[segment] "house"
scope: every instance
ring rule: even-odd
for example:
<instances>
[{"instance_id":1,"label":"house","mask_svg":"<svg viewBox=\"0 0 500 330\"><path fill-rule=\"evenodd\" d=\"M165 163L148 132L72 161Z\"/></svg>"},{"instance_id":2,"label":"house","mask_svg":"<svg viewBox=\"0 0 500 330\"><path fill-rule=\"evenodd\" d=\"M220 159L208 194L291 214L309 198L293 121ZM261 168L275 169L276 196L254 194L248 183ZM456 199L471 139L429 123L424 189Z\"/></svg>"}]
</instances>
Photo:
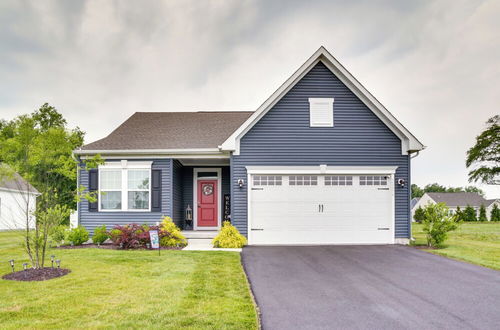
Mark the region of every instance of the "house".
<instances>
[{"instance_id":1,"label":"house","mask_svg":"<svg viewBox=\"0 0 500 330\"><path fill-rule=\"evenodd\" d=\"M410 234L410 158L425 147L325 49L321 47L281 86L254 112L192 112L136 113L105 138L84 146L74 154L82 160L97 154L105 159L105 164L94 170L79 170L78 184L101 193L97 203L79 202L77 221L91 231L97 226L132 223L156 223L162 215L169 215L182 227L192 208L193 230L217 230L224 219L229 219L252 244L376 244L409 243Z\"/></svg>"},{"instance_id":2,"label":"house","mask_svg":"<svg viewBox=\"0 0 500 330\"><path fill-rule=\"evenodd\" d=\"M486 200L484 197L477 193L467 192L429 192L424 194L412 208L412 220L416 210L420 207L425 207L425 205L429 204L445 203L449 209L451 214L455 213L458 207L463 211L468 206L473 207L476 212L476 214L479 218L479 210L482 204L485 206L488 220L490 220L491 212L495 204L500 208L500 200L496 199Z\"/></svg>"},{"instance_id":3,"label":"house","mask_svg":"<svg viewBox=\"0 0 500 330\"><path fill-rule=\"evenodd\" d=\"M12 175L0 177L0 230L8 230L25 229L27 223L30 228L34 228L36 219L34 213L36 209L36 198L40 193L17 173Z\"/></svg>"}]
</instances>

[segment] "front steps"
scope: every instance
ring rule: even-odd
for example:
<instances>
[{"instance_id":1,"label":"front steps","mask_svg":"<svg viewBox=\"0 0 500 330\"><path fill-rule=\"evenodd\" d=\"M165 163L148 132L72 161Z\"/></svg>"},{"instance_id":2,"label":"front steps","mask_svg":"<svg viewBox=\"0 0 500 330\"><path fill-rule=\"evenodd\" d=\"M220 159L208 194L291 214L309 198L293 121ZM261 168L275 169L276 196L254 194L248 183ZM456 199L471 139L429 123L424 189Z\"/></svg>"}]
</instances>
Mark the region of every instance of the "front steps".
<instances>
[{"instance_id":1,"label":"front steps","mask_svg":"<svg viewBox=\"0 0 500 330\"><path fill-rule=\"evenodd\" d=\"M186 237L188 245L182 250L199 251L226 251L241 252L241 249L228 249L214 248L212 244L213 237L214 239L218 233L218 231L198 231L189 230L181 232Z\"/></svg>"}]
</instances>

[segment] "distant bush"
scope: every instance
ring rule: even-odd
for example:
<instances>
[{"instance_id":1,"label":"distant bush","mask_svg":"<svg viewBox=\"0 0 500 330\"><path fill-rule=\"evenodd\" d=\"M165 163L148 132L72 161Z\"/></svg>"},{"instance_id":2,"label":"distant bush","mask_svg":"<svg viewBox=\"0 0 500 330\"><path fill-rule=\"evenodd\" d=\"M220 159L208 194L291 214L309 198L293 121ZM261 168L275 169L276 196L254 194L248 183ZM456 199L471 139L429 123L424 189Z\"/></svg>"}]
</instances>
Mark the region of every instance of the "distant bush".
<instances>
[{"instance_id":1,"label":"distant bush","mask_svg":"<svg viewBox=\"0 0 500 330\"><path fill-rule=\"evenodd\" d=\"M102 225L102 226L95 228L92 240L94 244L99 244L99 245L103 243L109 238L109 234L108 233L105 225Z\"/></svg>"},{"instance_id":2,"label":"distant bush","mask_svg":"<svg viewBox=\"0 0 500 330\"><path fill-rule=\"evenodd\" d=\"M414 219L417 223L421 223L423 220L424 215L424 211L422 207L420 205L415 211L414 215Z\"/></svg>"},{"instance_id":3,"label":"distant bush","mask_svg":"<svg viewBox=\"0 0 500 330\"><path fill-rule=\"evenodd\" d=\"M68 232L66 239L69 242L74 244L72 245L81 245L89 240L89 234L87 230L82 226L78 226L78 227L70 229Z\"/></svg>"},{"instance_id":4,"label":"distant bush","mask_svg":"<svg viewBox=\"0 0 500 330\"><path fill-rule=\"evenodd\" d=\"M239 233L239 232L229 221L225 221L221 230L217 236L213 239L212 243L214 247L219 248L241 248L248 243L245 237Z\"/></svg>"},{"instance_id":5,"label":"distant bush","mask_svg":"<svg viewBox=\"0 0 500 330\"><path fill-rule=\"evenodd\" d=\"M479 212L479 221L488 221L487 216L487 214L485 206L482 204L481 204Z\"/></svg>"},{"instance_id":6,"label":"distant bush","mask_svg":"<svg viewBox=\"0 0 500 330\"><path fill-rule=\"evenodd\" d=\"M465 221L477 221L477 217L475 209L472 206L468 205L464 210L462 214L462 219Z\"/></svg>"},{"instance_id":7,"label":"distant bush","mask_svg":"<svg viewBox=\"0 0 500 330\"><path fill-rule=\"evenodd\" d=\"M162 222L160 226L160 234L159 232L160 240L160 245L166 247L185 247L187 244L187 240L182 234L180 229L176 225L170 217L164 217Z\"/></svg>"},{"instance_id":8,"label":"distant bush","mask_svg":"<svg viewBox=\"0 0 500 330\"><path fill-rule=\"evenodd\" d=\"M447 238L448 232L457 229L458 225L455 220L455 216L450 216L448 209L444 203L439 203L437 204L428 204L424 209L423 231L426 235L427 241L427 245L431 247L441 247L444 242Z\"/></svg>"},{"instance_id":9,"label":"distant bush","mask_svg":"<svg viewBox=\"0 0 500 330\"><path fill-rule=\"evenodd\" d=\"M50 237L53 243L54 243L58 246L64 243L69 228L68 227L68 226L63 225L59 225L53 229L50 235Z\"/></svg>"},{"instance_id":10,"label":"distant bush","mask_svg":"<svg viewBox=\"0 0 500 330\"><path fill-rule=\"evenodd\" d=\"M490 221L500 221L500 210L497 205L498 204L494 204L490 215Z\"/></svg>"}]
</instances>

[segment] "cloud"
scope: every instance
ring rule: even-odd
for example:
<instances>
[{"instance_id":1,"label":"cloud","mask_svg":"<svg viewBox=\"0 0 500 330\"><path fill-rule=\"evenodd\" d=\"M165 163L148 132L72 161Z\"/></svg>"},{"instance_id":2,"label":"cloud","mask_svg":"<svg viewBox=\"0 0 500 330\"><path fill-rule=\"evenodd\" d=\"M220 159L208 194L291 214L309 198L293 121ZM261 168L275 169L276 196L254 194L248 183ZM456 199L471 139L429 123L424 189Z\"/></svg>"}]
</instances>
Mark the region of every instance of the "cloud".
<instances>
[{"instance_id":1,"label":"cloud","mask_svg":"<svg viewBox=\"0 0 500 330\"><path fill-rule=\"evenodd\" d=\"M45 102L55 105L74 126L78 125L87 132L87 142L93 141L106 135L135 111L251 110L255 109L321 45L326 46L383 104L429 147L413 161L413 181L421 185L435 181L448 185L466 185L464 157L487 118L499 112L497 99L500 94L500 20L500 3L496 1L367 1L212 1L208 2L192 1L3 1L0 6L0 114L4 119L32 111ZM500 187L489 187L488 194L498 196Z\"/></svg>"}]
</instances>

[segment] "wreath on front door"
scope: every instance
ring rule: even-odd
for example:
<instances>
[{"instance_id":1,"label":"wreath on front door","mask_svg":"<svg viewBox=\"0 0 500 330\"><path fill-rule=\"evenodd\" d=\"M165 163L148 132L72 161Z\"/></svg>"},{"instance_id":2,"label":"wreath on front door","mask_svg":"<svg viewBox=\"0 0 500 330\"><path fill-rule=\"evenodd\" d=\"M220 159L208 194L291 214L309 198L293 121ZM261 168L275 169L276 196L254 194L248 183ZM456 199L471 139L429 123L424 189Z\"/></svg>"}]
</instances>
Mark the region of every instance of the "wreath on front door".
<instances>
[{"instance_id":1,"label":"wreath on front door","mask_svg":"<svg viewBox=\"0 0 500 330\"><path fill-rule=\"evenodd\" d=\"M208 185L204 185L202 189L203 190L203 194L206 196L211 195L213 192L213 185L212 185L206 184Z\"/></svg>"}]
</instances>

